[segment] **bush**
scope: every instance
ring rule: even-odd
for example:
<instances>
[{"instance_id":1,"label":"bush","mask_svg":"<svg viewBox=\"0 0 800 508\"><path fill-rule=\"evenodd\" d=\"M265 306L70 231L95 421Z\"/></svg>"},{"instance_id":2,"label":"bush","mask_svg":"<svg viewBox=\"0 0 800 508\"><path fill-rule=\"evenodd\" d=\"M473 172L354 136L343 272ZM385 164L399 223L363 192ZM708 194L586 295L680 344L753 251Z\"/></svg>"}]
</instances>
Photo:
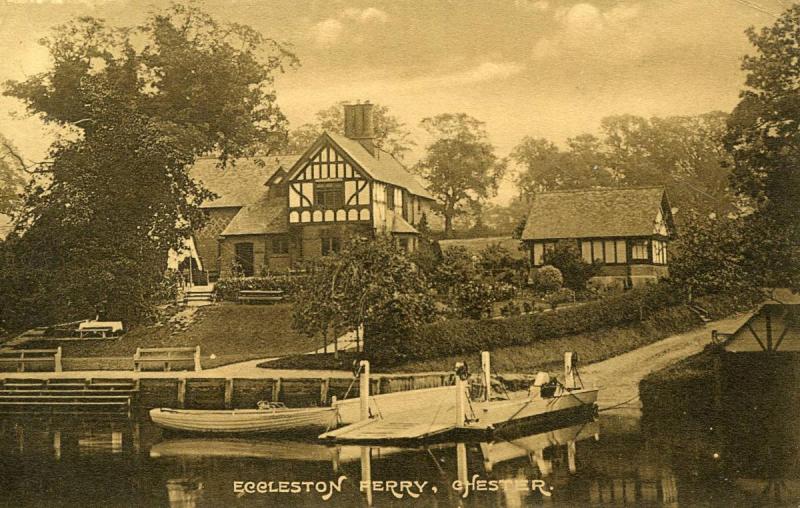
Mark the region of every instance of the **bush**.
<instances>
[{"instance_id":1,"label":"bush","mask_svg":"<svg viewBox=\"0 0 800 508\"><path fill-rule=\"evenodd\" d=\"M455 289L455 299L458 307L463 317L477 320L483 317L491 317L492 313L492 304L500 300L499 296L501 294L496 285L483 282L470 281L459 285Z\"/></svg>"},{"instance_id":2,"label":"bush","mask_svg":"<svg viewBox=\"0 0 800 508\"><path fill-rule=\"evenodd\" d=\"M562 287L564 280L561 271L557 268L551 265L545 265L536 271L533 277L533 282L534 290L542 294L550 293L558 290Z\"/></svg>"},{"instance_id":3,"label":"bush","mask_svg":"<svg viewBox=\"0 0 800 508\"><path fill-rule=\"evenodd\" d=\"M583 260L576 244L572 241L560 241L556 243L555 248L544 253L543 260L545 264L552 265L560 270L563 277L563 285L575 291L581 291L586 289L587 282L593 277L599 274L603 264L599 262L588 263Z\"/></svg>"},{"instance_id":4,"label":"bush","mask_svg":"<svg viewBox=\"0 0 800 508\"><path fill-rule=\"evenodd\" d=\"M633 289L625 293L552 312L531 314L502 319L477 321L467 319L443 321L422 326L416 332L405 337L403 341L393 341L384 348L379 336L369 338L374 344L372 350L376 362L398 362L416 359L426 359L455 354L464 354L517 345L526 345L541 340L592 331L627 323L642 321L652 318L663 309L681 304L680 297L666 283L652 286ZM691 325L700 324L699 318L685 307L681 307L681 319Z\"/></svg>"},{"instance_id":5,"label":"bush","mask_svg":"<svg viewBox=\"0 0 800 508\"><path fill-rule=\"evenodd\" d=\"M215 285L215 294L217 299L236 302L239 290L282 290L287 295L291 296L294 285L299 282L300 275L269 275L271 276L251 277L236 277L219 280Z\"/></svg>"},{"instance_id":6,"label":"bush","mask_svg":"<svg viewBox=\"0 0 800 508\"><path fill-rule=\"evenodd\" d=\"M572 289L568 288L561 288L556 291L552 292L548 294L544 297L545 302L549 304L554 311L559 304L566 303L575 302L575 293Z\"/></svg>"}]
</instances>

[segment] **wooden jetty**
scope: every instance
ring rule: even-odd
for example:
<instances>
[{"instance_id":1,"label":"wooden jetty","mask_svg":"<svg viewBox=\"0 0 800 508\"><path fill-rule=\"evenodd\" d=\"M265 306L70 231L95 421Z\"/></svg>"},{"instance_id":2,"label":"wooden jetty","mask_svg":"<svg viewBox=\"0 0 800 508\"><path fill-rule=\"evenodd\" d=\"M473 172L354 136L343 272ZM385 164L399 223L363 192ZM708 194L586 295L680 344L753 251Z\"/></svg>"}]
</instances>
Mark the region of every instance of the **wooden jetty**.
<instances>
[{"instance_id":1,"label":"wooden jetty","mask_svg":"<svg viewBox=\"0 0 800 508\"><path fill-rule=\"evenodd\" d=\"M561 415L592 412L596 409L597 389L587 389L579 384L576 368L577 356L572 353L565 354L565 385L550 382L547 374L540 374L527 397L499 399L492 399L489 357L488 351L482 354L483 401L469 402L466 383L469 373L464 364L456 364L455 390L435 393L432 402L416 403L399 400L392 413L387 415L373 414L370 410L369 379L369 363L362 361L363 372L360 377L360 422L321 434L320 439L344 443L366 443L433 440L455 434L463 438L484 438L498 428L508 424L537 419L551 421Z\"/></svg>"},{"instance_id":2,"label":"wooden jetty","mask_svg":"<svg viewBox=\"0 0 800 508\"><path fill-rule=\"evenodd\" d=\"M138 389L134 381L117 380L31 379L0 379L0 413L15 413L45 410L60 413L67 413L83 411L104 412L131 412L131 401Z\"/></svg>"}]
</instances>

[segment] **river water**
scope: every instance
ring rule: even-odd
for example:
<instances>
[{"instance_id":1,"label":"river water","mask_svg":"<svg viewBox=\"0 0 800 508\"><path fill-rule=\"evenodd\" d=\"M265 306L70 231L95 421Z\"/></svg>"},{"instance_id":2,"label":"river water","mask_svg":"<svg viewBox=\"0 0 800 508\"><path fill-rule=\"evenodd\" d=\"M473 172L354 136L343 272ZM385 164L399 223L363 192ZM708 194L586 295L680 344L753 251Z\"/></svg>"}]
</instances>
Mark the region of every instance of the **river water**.
<instances>
[{"instance_id":1,"label":"river water","mask_svg":"<svg viewBox=\"0 0 800 508\"><path fill-rule=\"evenodd\" d=\"M2 506L145 506L170 507L303 506L473 506L512 507L545 504L552 506L599 506L627 504L633 506L797 506L800 501L797 437L774 431L769 439L759 435L734 436L687 418L664 426L631 415L602 413L596 420L575 422L558 429L517 429L490 443L446 443L416 448L327 447L314 442L284 441L267 438L209 439L165 435L144 416L131 418L104 416L19 416L0 418L0 481Z\"/></svg>"}]
</instances>

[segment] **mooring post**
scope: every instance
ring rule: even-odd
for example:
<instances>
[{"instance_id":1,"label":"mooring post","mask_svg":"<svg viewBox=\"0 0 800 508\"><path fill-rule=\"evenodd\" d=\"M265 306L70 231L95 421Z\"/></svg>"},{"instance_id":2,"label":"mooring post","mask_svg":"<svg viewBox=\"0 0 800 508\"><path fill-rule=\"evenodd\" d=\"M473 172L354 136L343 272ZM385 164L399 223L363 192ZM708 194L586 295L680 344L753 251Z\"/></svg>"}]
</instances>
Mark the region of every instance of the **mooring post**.
<instances>
[{"instance_id":1,"label":"mooring post","mask_svg":"<svg viewBox=\"0 0 800 508\"><path fill-rule=\"evenodd\" d=\"M365 420L369 418L369 404L370 382L370 370L369 361L363 359L360 363L361 371L359 380L360 416L360 420Z\"/></svg>"},{"instance_id":2,"label":"mooring post","mask_svg":"<svg viewBox=\"0 0 800 508\"><path fill-rule=\"evenodd\" d=\"M178 407L182 409L185 405L186 385L186 378L178 378L177 395L177 399Z\"/></svg>"},{"instance_id":3,"label":"mooring post","mask_svg":"<svg viewBox=\"0 0 800 508\"><path fill-rule=\"evenodd\" d=\"M565 387L568 389L573 389L577 388L577 385L575 369L577 360L577 354L573 352L565 352L564 357Z\"/></svg>"},{"instance_id":4,"label":"mooring post","mask_svg":"<svg viewBox=\"0 0 800 508\"><path fill-rule=\"evenodd\" d=\"M371 448L367 446L361 446L361 484L366 486L366 498L368 507L373 505L373 497L371 477Z\"/></svg>"},{"instance_id":5,"label":"mooring post","mask_svg":"<svg viewBox=\"0 0 800 508\"><path fill-rule=\"evenodd\" d=\"M465 423L465 385L464 381L458 372L463 368L464 364L459 361L456 365L456 373L455 377L456 381L456 427L464 427Z\"/></svg>"},{"instance_id":6,"label":"mooring post","mask_svg":"<svg viewBox=\"0 0 800 508\"><path fill-rule=\"evenodd\" d=\"M488 402L491 398L491 376L490 353L487 351L481 351L481 364L485 389L484 392L484 400Z\"/></svg>"},{"instance_id":7,"label":"mooring post","mask_svg":"<svg viewBox=\"0 0 800 508\"><path fill-rule=\"evenodd\" d=\"M228 378L225 380L224 397L224 407L229 410L232 406L233 388L233 378Z\"/></svg>"},{"instance_id":8,"label":"mooring post","mask_svg":"<svg viewBox=\"0 0 800 508\"><path fill-rule=\"evenodd\" d=\"M58 346L55 354L54 361L54 371L57 372L62 372L62 347Z\"/></svg>"},{"instance_id":9,"label":"mooring post","mask_svg":"<svg viewBox=\"0 0 800 508\"><path fill-rule=\"evenodd\" d=\"M577 468L576 467L576 440L571 440L567 442L568 462L568 468L569 472L573 474L576 473Z\"/></svg>"},{"instance_id":10,"label":"mooring post","mask_svg":"<svg viewBox=\"0 0 800 508\"><path fill-rule=\"evenodd\" d=\"M461 489L459 489L465 498L468 493L468 467L466 449L465 443L457 443L457 474Z\"/></svg>"}]
</instances>

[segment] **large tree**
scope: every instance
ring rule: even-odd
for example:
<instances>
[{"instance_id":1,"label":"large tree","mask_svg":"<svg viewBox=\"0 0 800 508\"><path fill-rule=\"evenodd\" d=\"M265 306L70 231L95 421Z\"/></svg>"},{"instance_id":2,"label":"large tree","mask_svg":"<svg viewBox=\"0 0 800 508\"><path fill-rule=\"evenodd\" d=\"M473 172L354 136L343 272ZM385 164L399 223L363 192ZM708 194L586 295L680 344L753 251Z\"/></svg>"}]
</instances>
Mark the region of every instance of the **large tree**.
<instances>
[{"instance_id":1,"label":"large tree","mask_svg":"<svg viewBox=\"0 0 800 508\"><path fill-rule=\"evenodd\" d=\"M342 101L326 109L321 110L316 113L314 122L304 124L289 132L287 147L283 149L288 153L301 153L309 147L319 136L322 132L327 131L343 134L344 126L344 106L348 102ZM397 160L402 160L405 156L416 144L411 138L411 134L397 117L391 114L388 107L377 103L373 105L374 124L377 146L393 155Z\"/></svg>"},{"instance_id":2,"label":"large tree","mask_svg":"<svg viewBox=\"0 0 800 508\"><path fill-rule=\"evenodd\" d=\"M29 111L51 124L63 126L68 133L51 146L48 162L31 169L40 175L26 196L16 233L6 243L0 268L1 286L16 288L3 294L3 319L19 325L100 314L134 323L148 317L162 283L167 253L205 220L198 206L211 195L189 176L188 169L199 155L213 153L219 157L221 167L258 145L262 147L285 136L285 119L277 106L273 83L274 74L297 61L284 47L241 24L220 24L197 8L174 5L135 27L114 28L99 19L83 17L58 27L42 42L52 56L51 68L24 81L7 83L5 94L23 100ZM37 306L18 306L20 298L34 298Z\"/></svg>"},{"instance_id":3,"label":"large tree","mask_svg":"<svg viewBox=\"0 0 800 508\"><path fill-rule=\"evenodd\" d=\"M392 238L381 236L371 238L355 236L347 240L341 251L313 261L306 266L308 274L297 287L293 311L295 328L310 336L320 335L325 339L342 331L366 329L368 335L366 345L368 352L374 352L381 340L410 332L415 327L433 319L435 309L426 278L403 251L398 249ZM334 352L339 349L334 343Z\"/></svg>"},{"instance_id":4,"label":"large tree","mask_svg":"<svg viewBox=\"0 0 800 508\"><path fill-rule=\"evenodd\" d=\"M459 215L466 213L478 204L495 195L500 181L506 170L506 161L497 157L485 131L484 123L464 113L442 114L422 120L421 125L435 140L427 146L425 156L419 161L415 168L417 172L427 180L429 190L438 201L437 211L444 217L446 238L452 236L454 219Z\"/></svg>"},{"instance_id":5,"label":"large tree","mask_svg":"<svg viewBox=\"0 0 800 508\"><path fill-rule=\"evenodd\" d=\"M760 222L765 229L763 234L779 234L789 238L795 249L800 245L800 215L797 210L800 202L800 92L800 5L794 5L782 14L773 25L757 31L751 28L747 33L756 50L755 55L745 57L742 67L747 74L746 87L728 122L729 131L726 142L735 162L731 183L737 192L749 198L756 211L749 220ZM785 269L796 268L796 256L788 255L789 264Z\"/></svg>"},{"instance_id":6,"label":"large tree","mask_svg":"<svg viewBox=\"0 0 800 508\"><path fill-rule=\"evenodd\" d=\"M23 160L19 152L8 139L0 134L0 215L10 215L18 208L21 203L20 197L25 184L25 180L23 170ZM7 231L0 231L0 237L1 239ZM0 227L5 227L1 223Z\"/></svg>"},{"instance_id":7,"label":"large tree","mask_svg":"<svg viewBox=\"0 0 800 508\"><path fill-rule=\"evenodd\" d=\"M523 196L530 197L536 192L553 190L616 186L662 185L666 187L672 203L682 210L696 210L706 214L726 215L736 210L736 202L727 182L732 163L723 143L726 130L727 115L718 111L695 116L655 117L649 119L631 115L605 117L601 123L601 137L584 134L568 140L565 151L545 139L524 138L513 150L511 156L519 168L517 183Z\"/></svg>"}]
</instances>

